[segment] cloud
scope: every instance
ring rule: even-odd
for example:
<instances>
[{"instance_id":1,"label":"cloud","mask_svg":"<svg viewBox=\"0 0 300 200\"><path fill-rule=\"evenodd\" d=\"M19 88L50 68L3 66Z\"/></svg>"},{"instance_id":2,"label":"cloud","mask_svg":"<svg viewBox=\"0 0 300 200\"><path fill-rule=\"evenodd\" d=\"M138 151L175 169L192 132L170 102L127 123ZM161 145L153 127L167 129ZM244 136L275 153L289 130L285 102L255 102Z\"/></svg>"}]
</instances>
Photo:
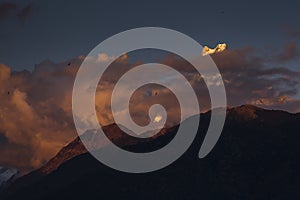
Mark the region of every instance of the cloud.
<instances>
[{"instance_id":1,"label":"cloud","mask_svg":"<svg viewBox=\"0 0 300 200\"><path fill-rule=\"evenodd\" d=\"M203 56L212 54L221 52L225 50L227 46L225 43L221 43L223 44L219 44L213 49L208 48L210 47L205 46L203 47L202 54Z\"/></svg>"},{"instance_id":2,"label":"cloud","mask_svg":"<svg viewBox=\"0 0 300 200\"><path fill-rule=\"evenodd\" d=\"M126 53L121 56L118 58L112 55L113 56L108 55L104 53L99 53L96 59L96 63L105 63L103 64L114 61L115 59L115 63L120 63L129 61L128 60L128 55ZM93 61L94 58L90 57L89 60L92 61Z\"/></svg>"},{"instance_id":3,"label":"cloud","mask_svg":"<svg viewBox=\"0 0 300 200\"><path fill-rule=\"evenodd\" d=\"M288 61L292 59L297 58L299 55L297 48L297 46L296 42L289 42L291 43L287 43L284 47L282 53L277 56L277 61L279 62L283 62Z\"/></svg>"},{"instance_id":4,"label":"cloud","mask_svg":"<svg viewBox=\"0 0 300 200\"><path fill-rule=\"evenodd\" d=\"M162 117L161 115L157 115L154 119L154 123L155 122L157 123L161 121Z\"/></svg>"},{"instance_id":5,"label":"cloud","mask_svg":"<svg viewBox=\"0 0 300 200\"><path fill-rule=\"evenodd\" d=\"M4 2L0 4L0 20L2 20L8 17L10 13L11 12L16 10L17 8L16 4L9 2Z\"/></svg>"},{"instance_id":6,"label":"cloud","mask_svg":"<svg viewBox=\"0 0 300 200\"><path fill-rule=\"evenodd\" d=\"M99 53L96 61L97 63L101 63L104 62L104 63L112 61L116 59L114 56L110 56L104 53Z\"/></svg>"},{"instance_id":7,"label":"cloud","mask_svg":"<svg viewBox=\"0 0 300 200\"><path fill-rule=\"evenodd\" d=\"M72 109L72 90L75 76L85 56L80 56L65 62L57 63L46 60L35 66L32 72L26 71L14 72L6 65L0 63L0 150L1 154L0 164L17 167L23 171L27 172L40 166L53 156L65 145L77 136L73 122ZM213 54L212 57L219 68L224 81L228 99L228 104L232 106L249 103L273 109L281 109L293 112L300 112L300 101L297 97L300 80L300 72L278 65L274 66L271 62L258 54L258 49L246 48L226 50L219 54ZM181 112L179 104L173 93L167 88L154 84L150 84L137 89L131 98L129 107L131 116L138 125L147 125L150 121L148 113L151 106L155 104L161 104L166 110L166 117L168 126L180 122L180 117ZM140 61L133 63L129 62L130 54L125 54L114 61L101 79L97 88L96 97L96 107L99 124L106 125L114 122L110 104L112 90L120 77L134 67L144 63ZM171 67L183 74L195 90L202 111L210 109L210 97L203 79L207 79L210 85L218 86L218 78L220 74L212 74L205 78L195 70L191 64L176 55L171 54L157 62ZM91 65L101 66L101 62L116 58L112 55L100 54L96 58L90 57L86 58ZM170 82L184 94L184 85L178 84L178 76L163 76L162 80ZM130 86L123 85L123 92L117 95L117 104L122 105L125 94L130 90ZM130 119L124 114L124 110L118 110L118 114L125 120ZM145 72L132 80L146 78L148 74ZM194 113L194 108L187 108L186 113ZM163 113L157 113L153 116L162 116ZM294 56L286 56L291 60ZM86 116L88 122L90 116Z\"/></svg>"},{"instance_id":8,"label":"cloud","mask_svg":"<svg viewBox=\"0 0 300 200\"><path fill-rule=\"evenodd\" d=\"M263 56L259 49L255 49L251 47L244 47L246 48L226 50L220 54L213 54L212 57L220 71L225 85L229 105L234 106L242 104L255 104L267 108L274 109L278 109L278 108L292 112L298 112L300 109L300 99L296 98L299 93L300 79L300 71L291 70L287 67L280 66L283 59L278 59L279 55L273 52L272 60ZM164 64L172 66L179 70L188 77L198 93L205 94L200 96L199 99L202 108L210 107L208 103L209 95L205 93L206 88L203 82L203 76L195 73L186 62L174 56L170 56L163 61ZM289 44L285 49L287 49L280 55L285 55L284 58L287 61L291 61L294 59L298 59L291 52ZM221 74L213 74L208 77L204 77L208 80L208 85L219 85L217 77ZM297 48L292 45L292 49Z\"/></svg>"},{"instance_id":9,"label":"cloud","mask_svg":"<svg viewBox=\"0 0 300 200\"><path fill-rule=\"evenodd\" d=\"M0 76L0 82L2 86L6 80L10 77L10 74L11 72L9 67L3 64L0 64L0 73L1 71Z\"/></svg>"},{"instance_id":10,"label":"cloud","mask_svg":"<svg viewBox=\"0 0 300 200\"><path fill-rule=\"evenodd\" d=\"M4 2L0 4L0 20L3 20L9 18L10 16L14 17L18 17L18 19L23 20L27 18L31 13L33 9L33 3L30 3L26 5L22 8L16 4L14 3L8 2Z\"/></svg>"},{"instance_id":11,"label":"cloud","mask_svg":"<svg viewBox=\"0 0 300 200\"><path fill-rule=\"evenodd\" d=\"M71 99L72 83L80 62L82 62L78 59L73 59L74 67L70 67L65 63L56 64L44 62L36 67L32 73L27 71L19 72L11 72L9 67L3 64L0 65L0 133L5 140L3 141L0 149L1 153L0 161L1 165L16 166L24 172L37 168L43 164L59 150L62 146L67 144L75 135L71 112Z\"/></svg>"},{"instance_id":12,"label":"cloud","mask_svg":"<svg viewBox=\"0 0 300 200\"><path fill-rule=\"evenodd\" d=\"M35 66L32 72L25 71L17 72L11 72L10 68L2 63L0 66L0 123L1 145L0 150L1 154L0 161L1 165L14 166L25 172L35 169L45 163L61 149L65 145L77 136L73 121L72 112L72 89L77 70L85 57L81 56L80 57L61 63L55 63L49 60L46 60ZM130 109L135 122L141 125L145 125L149 120L148 112L151 106L157 103L162 104L166 109L169 126L180 121L180 108L175 96L166 88L155 85L149 85L139 89L132 97ZM115 83L117 82L121 75L140 63L132 63L128 62L129 56L125 54L113 62L112 67L107 70L101 80L101 85L98 86L96 96L96 106L99 124L106 125L115 122L111 112L110 101L111 93ZM99 57L104 61L110 58L106 55L102 55L95 58L89 57L87 61L91 64L99 65ZM118 104L122 104L123 96L131 87L124 87L124 93L118 94L117 100ZM124 110L117 111L123 119L127 120L128 116L124 115ZM147 72L141 76L147 78ZM86 116L86 120L88 123L90 116ZM173 84L177 84L175 76ZM146 95L151 91L152 96ZM194 112L193 108L188 112ZM157 125L162 126L158 122Z\"/></svg>"},{"instance_id":13,"label":"cloud","mask_svg":"<svg viewBox=\"0 0 300 200\"><path fill-rule=\"evenodd\" d=\"M31 13L33 9L33 5L34 4L30 3L24 7L19 11L17 15L20 20L23 20L27 18Z\"/></svg>"},{"instance_id":14,"label":"cloud","mask_svg":"<svg viewBox=\"0 0 300 200\"><path fill-rule=\"evenodd\" d=\"M49 60L46 60L35 66L32 72L26 71L12 72L10 68L4 64L0 64L0 144L1 142L0 150L1 154L0 159L0 164L6 166L13 166L18 168L23 172L28 172L41 166L57 153L63 146L67 144L77 136L73 121L72 110L72 90L75 77L80 65L85 57L80 55L79 57L62 63L55 63ZM107 91L112 88L111 81L116 77L114 71L108 71L107 76L103 79L108 81L104 82L104 93L101 94L101 100L95 105L102 109L104 113L101 117L99 121L105 125L112 123L112 116L107 115L109 107L106 105L107 101L101 101L106 99ZM127 55L124 55L115 61L115 66L124 69L128 68ZM98 63L98 58L89 57L87 62ZM109 58L105 54L101 58Z\"/></svg>"},{"instance_id":15,"label":"cloud","mask_svg":"<svg viewBox=\"0 0 300 200\"><path fill-rule=\"evenodd\" d=\"M282 25L282 29L289 38L295 39L300 37L300 29L299 29L296 27L286 24L284 25Z\"/></svg>"},{"instance_id":16,"label":"cloud","mask_svg":"<svg viewBox=\"0 0 300 200\"><path fill-rule=\"evenodd\" d=\"M273 109L277 107L292 112L299 110L300 106L300 100L295 97L292 102L298 101L298 107L294 102L292 107L288 99L284 98L286 100L279 100L286 96L290 98L298 94L298 90L300 82L300 72L292 70L286 67L273 67L274 63L271 63L263 57L257 57L257 49L246 48L244 49L225 51L223 54L213 55L213 57L221 72L227 91L228 102L232 105L251 103ZM284 58L292 59L292 56L288 56Z\"/></svg>"}]
</instances>

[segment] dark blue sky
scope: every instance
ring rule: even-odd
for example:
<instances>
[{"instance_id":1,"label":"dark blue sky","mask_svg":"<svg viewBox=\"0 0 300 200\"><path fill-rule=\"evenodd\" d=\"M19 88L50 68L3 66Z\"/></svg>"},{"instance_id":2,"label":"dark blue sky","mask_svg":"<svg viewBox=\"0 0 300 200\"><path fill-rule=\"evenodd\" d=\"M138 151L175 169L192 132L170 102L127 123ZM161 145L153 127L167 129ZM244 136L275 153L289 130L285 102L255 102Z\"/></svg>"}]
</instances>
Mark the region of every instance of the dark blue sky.
<instances>
[{"instance_id":1,"label":"dark blue sky","mask_svg":"<svg viewBox=\"0 0 300 200\"><path fill-rule=\"evenodd\" d=\"M31 69L43 60L48 59L58 62L82 55L86 55L96 45L108 37L125 30L138 27L149 26L156 26L174 29L182 32L197 40L200 44L212 46L219 42L226 42L230 48L238 48L248 46L263 48L281 48L286 41L293 40L288 34L298 34L300 21L299 6L295 3L284 1L260 1L256 0L250 1L194 1L193 3L185 1L136 1L85 1L81 0L75 1L28 1L11 1L16 7L0 9L0 61L15 70L26 69ZM0 0L1 4L6 2Z\"/></svg>"}]
</instances>

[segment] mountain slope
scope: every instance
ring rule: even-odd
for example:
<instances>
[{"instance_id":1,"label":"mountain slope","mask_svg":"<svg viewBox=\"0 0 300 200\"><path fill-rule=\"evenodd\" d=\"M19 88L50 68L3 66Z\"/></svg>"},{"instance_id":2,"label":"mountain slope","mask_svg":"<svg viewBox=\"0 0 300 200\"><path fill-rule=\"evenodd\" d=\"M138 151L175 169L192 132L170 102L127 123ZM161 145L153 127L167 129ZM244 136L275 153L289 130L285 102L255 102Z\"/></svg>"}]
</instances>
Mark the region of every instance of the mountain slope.
<instances>
[{"instance_id":1,"label":"mountain slope","mask_svg":"<svg viewBox=\"0 0 300 200\"><path fill-rule=\"evenodd\" d=\"M201 115L201 121L197 136L192 145L184 155L170 166L152 173L140 174L132 174L116 171L105 166L83 151L73 151L72 158L63 161L58 167L49 171L43 171L51 162L36 172L44 175L37 180L29 182L28 177L22 178L10 187L4 199L17 199L21 198L36 199L80 199L84 198L91 199L99 198L108 199L214 199L300 199L300 162L299 158L300 150L300 114L291 114L286 112L266 110L248 105L228 109L227 119L220 139L210 154L203 159L198 159L197 155L208 125L210 117L210 112ZM150 140L138 142L121 138L121 147L136 152L142 152L159 148L172 139L176 133L176 127L163 130L163 134ZM74 149L74 145L69 145L56 156L60 157ZM112 134L118 132L115 124L106 130ZM17 184L23 180L22 188Z\"/></svg>"},{"instance_id":2,"label":"mountain slope","mask_svg":"<svg viewBox=\"0 0 300 200\"><path fill-rule=\"evenodd\" d=\"M19 171L17 169L11 168L5 168L0 166L0 191L4 190L7 187L16 179L19 174Z\"/></svg>"}]
</instances>

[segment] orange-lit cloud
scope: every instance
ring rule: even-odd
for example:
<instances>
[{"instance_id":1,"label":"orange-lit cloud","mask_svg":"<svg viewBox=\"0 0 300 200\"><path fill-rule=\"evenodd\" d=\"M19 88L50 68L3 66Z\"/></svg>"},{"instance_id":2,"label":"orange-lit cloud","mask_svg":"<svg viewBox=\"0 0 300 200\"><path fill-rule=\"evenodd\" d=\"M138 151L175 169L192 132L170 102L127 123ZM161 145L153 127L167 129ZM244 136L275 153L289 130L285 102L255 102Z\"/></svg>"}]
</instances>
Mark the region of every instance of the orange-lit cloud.
<instances>
[{"instance_id":1,"label":"orange-lit cloud","mask_svg":"<svg viewBox=\"0 0 300 200\"><path fill-rule=\"evenodd\" d=\"M157 115L154 119L154 122L158 123L162 120L162 116L161 115Z\"/></svg>"},{"instance_id":2,"label":"orange-lit cloud","mask_svg":"<svg viewBox=\"0 0 300 200\"><path fill-rule=\"evenodd\" d=\"M12 72L8 66L0 63L0 165L14 166L24 171L32 170L40 166L53 156L65 145L77 136L73 123L72 110L72 89L77 70L85 57L80 57L61 63L54 63L48 60L36 65L33 71ZM287 68L267 66L264 59L256 56L252 47L234 50L227 50L220 54L212 54L213 58L220 70L226 88L229 106L250 103L269 108L283 109L293 112L300 112L300 100L295 97L299 83L300 73ZM133 95L130 107L130 111L135 122L141 125L146 125L149 120L148 112L151 105L159 103L163 105L167 112L167 123L171 124L180 121L180 108L173 93L166 88L156 85L148 85L140 88ZM112 123L113 119L110 108L111 92L119 77L133 67L142 63L129 63L129 55L125 54L112 64L111 68L107 70L97 89L96 98L96 106L99 122L104 125ZM210 106L210 98L202 76L196 73L195 69L186 61L172 54L157 62L168 65L181 72L195 89L199 102L202 111L208 110ZM115 59L114 57L103 54L95 58L88 58L89 62L99 63L99 60ZM216 74L207 78L210 84L218 85ZM164 77L173 82L179 88L183 86L176 84L176 77ZM119 93L118 98L121 104L123 96ZM140 78L147 77L147 74L142 74ZM129 89L124 86L124 93ZM156 122L163 119L155 118Z\"/></svg>"},{"instance_id":3,"label":"orange-lit cloud","mask_svg":"<svg viewBox=\"0 0 300 200\"><path fill-rule=\"evenodd\" d=\"M212 54L221 52L225 50L227 46L225 43L221 43L223 44L219 44L214 48L212 49L206 46L203 47L202 54L203 56Z\"/></svg>"},{"instance_id":4,"label":"orange-lit cloud","mask_svg":"<svg viewBox=\"0 0 300 200\"><path fill-rule=\"evenodd\" d=\"M0 164L5 165L15 166L24 171L30 170L40 166L44 163L60 149L64 145L68 143L70 139L75 137L71 113L71 96L72 83L75 73L71 73L72 69L69 69L62 64L55 69L55 65L51 66L37 66L33 73L25 72L11 72L9 68L2 64L0 68L0 132L4 141L0 148L1 153Z\"/></svg>"}]
</instances>

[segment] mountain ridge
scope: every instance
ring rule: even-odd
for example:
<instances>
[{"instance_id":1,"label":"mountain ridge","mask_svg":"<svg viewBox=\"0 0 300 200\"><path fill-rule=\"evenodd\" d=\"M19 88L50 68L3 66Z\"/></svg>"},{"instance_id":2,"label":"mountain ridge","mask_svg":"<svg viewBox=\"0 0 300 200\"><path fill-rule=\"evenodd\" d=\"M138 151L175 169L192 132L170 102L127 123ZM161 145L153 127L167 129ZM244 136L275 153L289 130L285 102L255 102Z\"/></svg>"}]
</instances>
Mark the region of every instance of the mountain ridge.
<instances>
[{"instance_id":1,"label":"mountain ridge","mask_svg":"<svg viewBox=\"0 0 300 200\"><path fill-rule=\"evenodd\" d=\"M55 170L61 164L66 161L71 159L76 156L87 152L87 151L79 137L76 137L75 139L65 146L51 159L43 166L39 169L44 173L47 174ZM267 110L250 104L244 104L246 105L241 105L236 107L232 107L227 109L227 114L230 112L236 112L240 114L245 114L245 112L251 112L252 116L254 112L260 110L260 111L265 110ZM104 131L110 130L113 127L114 131L118 125L113 123L114 124L110 124L103 127ZM60 156L65 153L68 155L64 160L65 161L56 162L58 156L59 158ZM164 127L160 132L153 136L153 138L157 137L162 134L163 134L168 130ZM211 110L209 111L202 114L208 114L212 111ZM285 112L291 114L293 114L285 111L275 110L276 111ZM124 127L123 130L127 130L130 131L128 128ZM110 136L115 135L110 131L110 132ZM113 137L108 138L113 140ZM55 164L52 167L51 164ZM176 124L175 127L177 126ZM174 127L169 127L172 128ZM74 150L76 151L71 151Z\"/></svg>"},{"instance_id":2,"label":"mountain ridge","mask_svg":"<svg viewBox=\"0 0 300 200\"><path fill-rule=\"evenodd\" d=\"M174 192L170 193L169 189L176 185L182 187L192 195L191 199L196 199L200 193L209 195L214 195L212 191L205 186L202 186L207 183L194 178L197 177L207 177L208 184L212 187L221 187L223 191L220 194L231 199L240 199L234 197L233 190L233 185L238 188L237 196L242 197L246 194L258 197L262 191L258 187L262 187L262 185L271 191L266 197L272 197L272 194L282 197L273 179L280 179L286 186L284 191L294 195L300 186L299 184L290 180L296 177L300 178L300 163L293 159L300 151L297 141L300 137L300 114L294 114L283 111L273 110L268 110L253 106L247 106L246 105L233 108L228 108L227 117L222 135L212 152L206 158L199 160L197 156L198 151L205 134L210 118L210 111L201 115L199 130L194 142L187 152L179 160L167 167L156 172L144 175L147 180L158 180L165 188L169 188L166 192L168 197L175 197L182 194L174 188ZM37 199L60 193L71 195L66 191L78 187L72 183L79 183L83 180L88 181L92 180L96 177L105 179L108 186L94 182L98 185L105 188L103 193L106 195L113 190L108 187L114 181L118 185L124 187L127 192L117 189L123 195L133 194L131 193L140 187L131 179L143 180L134 175L130 175L110 169L97 161L84 150L73 157L60 163L60 165L45 173L41 169L28 175L29 178L23 178L23 184L20 184L22 178L13 185L10 189L10 196L12 200L16 197L12 194L16 191L31 196L26 191L34 186L39 188L38 191ZM130 144L121 144L122 147L128 150L136 152L151 150L151 146L160 147L172 139L176 133L176 127L172 129L165 129L165 133L154 139L137 143L133 140L129 140ZM184 179L189 188L176 181L173 176ZM194 188L193 181L205 188L199 192ZM53 186L53 180L61 180L59 186ZM89 184L83 187L85 191L90 187L94 188L95 186ZM255 188L256 192L252 193L246 187ZM160 190L157 186L150 184L150 188ZM190 169L194 175L184 171L185 168ZM121 181L120 178L125 176L129 181ZM49 191L41 187L46 185L51 188ZM78 145L80 142L77 137L74 144ZM72 142L64 148L72 148ZM140 194L148 194L143 188ZM77 172L82 166L85 171ZM195 165L199 167L200 171L194 169ZM259 185L257 187L252 185L253 182ZM66 180L62 180L58 177L65 177ZM218 182L222 176L222 184ZM109 128L112 131L116 125ZM34 176L39 177L34 180ZM211 167L217 170L209 169ZM61 195L66 198L67 196ZM122 197L115 194L118 197Z\"/></svg>"}]
</instances>

